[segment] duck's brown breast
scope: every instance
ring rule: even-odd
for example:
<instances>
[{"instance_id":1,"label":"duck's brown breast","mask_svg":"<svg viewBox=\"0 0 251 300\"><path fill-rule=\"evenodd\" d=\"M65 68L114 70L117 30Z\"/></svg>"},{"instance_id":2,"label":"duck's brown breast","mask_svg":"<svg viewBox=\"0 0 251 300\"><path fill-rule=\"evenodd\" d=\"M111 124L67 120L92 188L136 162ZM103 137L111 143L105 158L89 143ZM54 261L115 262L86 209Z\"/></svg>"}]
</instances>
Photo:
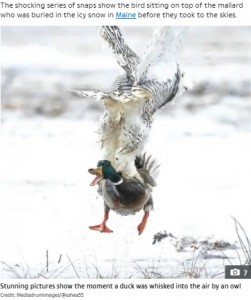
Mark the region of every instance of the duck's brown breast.
<instances>
[{"instance_id":1,"label":"duck's brown breast","mask_svg":"<svg viewBox=\"0 0 251 300\"><path fill-rule=\"evenodd\" d=\"M144 188L144 187L140 182L136 181L128 181L124 182L120 185L116 186L112 184L110 180L105 180L103 188L103 196L106 203L111 209L118 213L122 215L134 214L142 209L150 198L150 192Z\"/></svg>"}]
</instances>

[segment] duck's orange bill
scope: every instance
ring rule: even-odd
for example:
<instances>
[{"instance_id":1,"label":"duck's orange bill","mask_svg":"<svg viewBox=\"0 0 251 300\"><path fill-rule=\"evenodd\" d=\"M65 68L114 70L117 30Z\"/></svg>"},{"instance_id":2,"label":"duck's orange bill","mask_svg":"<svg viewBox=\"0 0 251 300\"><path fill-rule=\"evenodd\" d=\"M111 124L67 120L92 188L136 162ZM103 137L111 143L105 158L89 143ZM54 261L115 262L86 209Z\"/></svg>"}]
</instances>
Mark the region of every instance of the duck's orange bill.
<instances>
[{"instance_id":1,"label":"duck's orange bill","mask_svg":"<svg viewBox=\"0 0 251 300\"><path fill-rule=\"evenodd\" d=\"M91 169L87 170L90 171L88 172L94 175L96 175L96 176L92 182L91 181L90 185L93 186L97 184L103 179L103 174L102 169L103 168L99 167L95 169Z\"/></svg>"}]
</instances>

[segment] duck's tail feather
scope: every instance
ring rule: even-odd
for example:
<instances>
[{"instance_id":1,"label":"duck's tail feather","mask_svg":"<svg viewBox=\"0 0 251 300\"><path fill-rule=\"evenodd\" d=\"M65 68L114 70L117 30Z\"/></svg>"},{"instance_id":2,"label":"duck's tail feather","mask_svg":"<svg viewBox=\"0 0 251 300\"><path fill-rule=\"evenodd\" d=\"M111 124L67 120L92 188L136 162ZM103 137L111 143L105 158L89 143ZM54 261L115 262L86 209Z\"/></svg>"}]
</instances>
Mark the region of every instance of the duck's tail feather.
<instances>
[{"instance_id":1,"label":"duck's tail feather","mask_svg":"<svg viewBox=\"0 0 251 300\"><path fill-rule=\"evenodd\" d=\"M135 160L135 164L137 169L139 173L143 179L145 183L153 187L157 186L156 181L155 181L159 174L160 165L159 165L155 159L153 159L151 155L147 155L146 152L145 153L139 156L136 156Z\"/></svg>"}]
</instances>

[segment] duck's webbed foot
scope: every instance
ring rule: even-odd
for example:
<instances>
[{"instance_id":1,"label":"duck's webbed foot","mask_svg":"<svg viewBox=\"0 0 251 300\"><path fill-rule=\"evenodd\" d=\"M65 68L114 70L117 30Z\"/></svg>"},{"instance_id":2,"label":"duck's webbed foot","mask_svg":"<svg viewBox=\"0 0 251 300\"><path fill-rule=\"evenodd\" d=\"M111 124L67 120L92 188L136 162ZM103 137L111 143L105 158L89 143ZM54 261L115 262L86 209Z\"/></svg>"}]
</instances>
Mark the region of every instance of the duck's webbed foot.
<instances>
[{"instance_id":1,"label":"duck's webbed foot","mask_svg":"<svg viewBox=\"0 0 251 300\"><path fill-rule=\"evenodd\" d=\"M145 227L149 216L149 212L147 211L146 211L141 222L138 226L137 228L138 230L139 235L141 235L144 230Z\"/></svg>"},{"instance_id":2,"label":"duck's webbed foot","mask_svg":"<svg viewBox=\"0 0 251 300\"><path fill-rule=\"evenodd\" d=\"M114 232L110 229L102 222L100 225L89 226L90 229L92 230L96 230L101 232L101 233L105 232L106 233L110 233Z\"/></svg>"},{"instance_id":3,"label":"duck's webbed foot","mask_svg":"<svg viewBox=\"0 0 251 300\"><path fill-rule=\"evenodd\" d=\"M107 211L104 216L104 218L101 224L92 226L90 226L88 227L92 230L96 230L101 232L101 233L105 232L106 233L112 233L113 231L106 226L106 223L108 219L109 215L109 214Z\"/></svg>"}]
</instances>

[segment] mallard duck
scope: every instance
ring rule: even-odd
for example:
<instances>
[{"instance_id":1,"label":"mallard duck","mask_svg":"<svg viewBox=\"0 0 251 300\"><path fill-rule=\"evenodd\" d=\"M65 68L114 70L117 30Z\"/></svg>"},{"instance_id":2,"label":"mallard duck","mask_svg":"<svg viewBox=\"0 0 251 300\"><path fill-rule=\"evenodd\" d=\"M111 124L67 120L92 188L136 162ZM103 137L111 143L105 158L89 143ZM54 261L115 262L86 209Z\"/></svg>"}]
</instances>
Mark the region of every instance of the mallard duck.
<instances>
[{"instance_id":1,"label":"mallard duck","mask_svg":"<svg viewBox=\"0 0 251 300\"><path fill-rule=\"evenodd\" d=\"M136 157L135 162L134 162L140 176L140 180L136 178L130 178L115 170L115 169L109 160L100 160L98 163L96 168L89 169L89 173L90 173L96 176L91 183L91 187L99 183L99 192L102 196L104 200L104 218L101 224L88 227L91 229L109 233L114 232L105 225L108 219L110 209L121 215L125 215L134 214L143 209L144 213L143 219L137 228L139 234L142 233L146 225L150 210L153 208L152 189L156 184L155 179L158 173L159 166L155 160L151 160L151 156L147 157L145 155Z\"/></svg>"}]
</instances>

